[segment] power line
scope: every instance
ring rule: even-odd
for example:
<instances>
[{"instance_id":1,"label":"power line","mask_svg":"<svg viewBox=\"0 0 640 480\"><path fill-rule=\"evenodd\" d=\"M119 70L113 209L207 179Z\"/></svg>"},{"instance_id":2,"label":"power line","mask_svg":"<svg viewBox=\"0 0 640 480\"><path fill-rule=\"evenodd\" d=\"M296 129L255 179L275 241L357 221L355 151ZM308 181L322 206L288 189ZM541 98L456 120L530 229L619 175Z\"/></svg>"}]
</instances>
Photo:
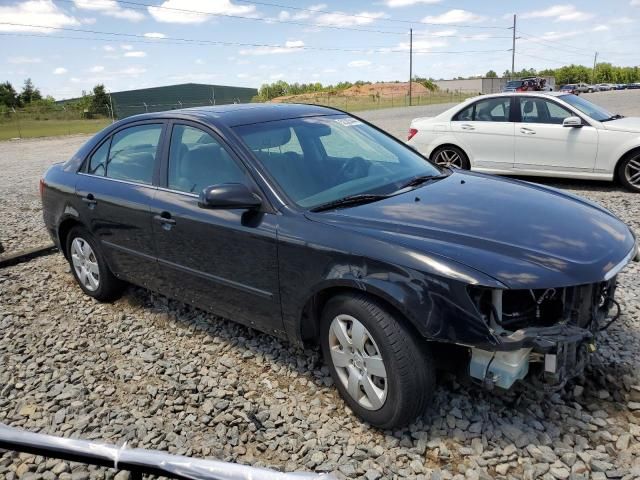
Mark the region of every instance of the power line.
<instances>
[{"instance_id":1,"label":"power line","mask_svg":"<svg viewBox=\"0 0 640 480\"><path fill-rule=\"evenodd\" d=\"M127 5L144 9L151 7L158 9L168 10L199 15L223 17L265 22L270 23L279 23L320 28L328 28L344 30L361 31L376 33L383 33L396 34L399 32L393 32L358 28L325 24L309 23L292 20L284 20L272 18L253 17L240 15L220 13L215 13L199 10L171 7L127 0L113 0L117 3ZM503 30L509 27L483 26L468 24L459 24L428 22L400 19L384 19L379 17L357 14L349 14L341 12L334 12L323 10L317 10L299 7L295 7L272 3L264 2L255 2L251 0L241 0L245 3L275 7L287 9L342 16L352 18L359 18L407 24L418 24L442 27L471 28L478 29L494 29ZM74 0L59 0L71 3Z\"/></svg>"},{"instance_id":2,"label":"power line","mask_svg":"<svg viewBox=\"0 0 640 480\"><path fill-rule=\"evenodd\" d=\"M383 47L350 49L335 47L319 47L303 45L299 46L290 46L279 44L251 43L171 37L161 38L150 41L144 35L119 32L113 32L71 28L67 27L52 27L41 25L0 22L0 25L6 25L24 27L49 29L101 35L108 35L118 37L125 37L130 42L142 43L158 45L166 44L183 45L188 44L211 45L243 47L270 48L281 49L293 51L305 50L334 51L357 53L406 53L407 49ZM415 50L414 53L427 54L469 54L503 52L503 49L492 49L490 50L466 50L450 51ZM3 35L24 36L29 36L47 38L55 38L51 35L41 34L3 33ZM68 39L105 41L105 39L99 39L92 37L77 37ZM66 38L62 35L57 38ZM137 41L129 39L142 39Z\"/></svg>"},{"instance_id":3,"label":"power line","mask_svg":"<svg viewBox=\"0 0 640 480\"><path fill-rule=\"evenodd\" d=\"M586 52L584 54L590 56L593 54L593 50L577 47L572 46L559 41L560 40L547 39L529 34L525 32L520 31L519 33L524 36L526 40L543 45L548 45L560 50L564 50L570 52L572 48L576 54L583 54L582 52ZM561 44L562 48L556 46Z\"/></svg>"}]
</instances>

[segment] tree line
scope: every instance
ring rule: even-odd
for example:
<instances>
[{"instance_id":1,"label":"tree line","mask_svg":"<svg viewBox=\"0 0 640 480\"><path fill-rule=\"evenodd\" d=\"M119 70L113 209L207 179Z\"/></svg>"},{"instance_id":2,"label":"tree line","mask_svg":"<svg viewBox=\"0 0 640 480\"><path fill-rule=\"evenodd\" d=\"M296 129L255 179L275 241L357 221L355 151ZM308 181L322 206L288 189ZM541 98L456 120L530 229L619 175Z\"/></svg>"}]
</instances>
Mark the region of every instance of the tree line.
<instances>
[{"instance_id":1,"label":"tree line","mask_svg":"<svg viewBox=\"0 0 640 480\"><path fill-rule=\"evenodd\" d=\"M537 70L533 68L525 69L514 72L513 78L520 78L532 76L554 77L557 85L562 85L581 82L590 84L607 83L618 83L623 84L640 82L640 66L627 67L615 66L610 63L603 63L596 64L595 70L592 66L574 65L574 64L557 68L552 68ZM484 76L488 78L495 78L498 76L495 71L489 70ZM506 70L502 76L509 78L513 76L510 70Z\"/></svg>"},{"instance_id":2,"label":"tree line","mask_svg":"<svg viewBox=\"0 0 640 480\"><path fill-rule=\"evenodd\" d=\"M53 107L56 103L55 99L51 96L44 97L29 77L24 82L22 90L19 94L10 82L6 81L0 84L0 110L8 111L14 109L20 109L35 110L44 107ZM64 102L64 107L89 114L93 114L109 116L111 107L109 96L103 84L99 84L94 87L90 93L83 91L81 97Z\"/></svg>"}]
</instances>

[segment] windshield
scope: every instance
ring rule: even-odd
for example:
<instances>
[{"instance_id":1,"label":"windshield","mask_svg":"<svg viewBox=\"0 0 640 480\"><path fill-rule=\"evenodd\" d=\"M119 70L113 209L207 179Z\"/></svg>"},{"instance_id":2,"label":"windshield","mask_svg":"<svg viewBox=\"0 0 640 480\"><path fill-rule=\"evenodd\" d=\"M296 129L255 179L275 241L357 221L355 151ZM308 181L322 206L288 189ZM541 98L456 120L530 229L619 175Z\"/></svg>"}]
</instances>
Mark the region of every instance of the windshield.
<instances>
[{"instance_id":1,"label":"windshield","mask_svg":"<svg viewBox=\"0 0 640 480\"><path fill-rule=\"evenodd\" d=\"M524 82L521 80L517 81L511 81L507 82L506 86L509 87L517 87L515 88L522 86Z\"/></svg>"},{"instance_id":2,"label":"windshield","mask_svg":"<svg viewBox=\"0 0 640 480\"><path fill-rule=\"evenodd\" d=\"M601 107L590 102L581 97L574 95L563 95L559 98L593 119L599 121L606 121L612 119L614 115Z\"/></svg>"},{"instance_id":3,"label":"windshield","mask_svg":"<svg viewBox=\"0 0 640 480\"><path fill-rule=\"evenodd\" d=\"M234 129L288 196L300 207L311 208L354 195L368 194L385 195L395 192L409 180L418 176L436 176L442 174L438 169L407 147L375 129L352 117L341 114L337 115L299 118L241 126Z\"/></svg>"}]
</instances>

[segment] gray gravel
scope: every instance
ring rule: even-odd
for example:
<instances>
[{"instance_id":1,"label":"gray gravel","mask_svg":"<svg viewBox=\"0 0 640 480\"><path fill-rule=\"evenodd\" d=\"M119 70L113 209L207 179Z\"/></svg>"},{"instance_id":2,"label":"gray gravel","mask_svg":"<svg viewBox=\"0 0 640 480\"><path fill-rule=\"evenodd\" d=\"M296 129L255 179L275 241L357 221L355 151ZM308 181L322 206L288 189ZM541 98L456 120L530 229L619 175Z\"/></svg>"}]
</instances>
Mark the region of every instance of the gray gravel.
<instances>
[{"instance_id":1,"label":"gray gravel","mask_svg":"<svg viewBox=\"0 0 640 480\"><path fill-rule=\"evenodd\" d=\"M575 479L640 478L640 264L633 264L620 273L618 295L625 315L599 338L599 350L585 376L566 386L560 393L542 395L524 388L512 393L487 392L449 375L441 376L431 409L410 428L382 433L358 421L339 398L316 350L298 350L284 342L138 288L130 287L123 298L112 304L99 304L82 295L61 255L54 255L0 270L0 422L34 431L142 447L288 470L333 471L339 477L379 478L464 479L512 478ZM1 241L20 244L23 230L40 227L36 181L45 165L68 156L85 139L81 137L0 143L1 188L0 210L4 216ZM7 452L0 456L0 479L50 479L113 478L114 471ZM640 197L608 184L553 180L548 183L599 202L640 232ZM33 208L15 216L11 209L23 204Z\"/></svg>"}]
</instances>

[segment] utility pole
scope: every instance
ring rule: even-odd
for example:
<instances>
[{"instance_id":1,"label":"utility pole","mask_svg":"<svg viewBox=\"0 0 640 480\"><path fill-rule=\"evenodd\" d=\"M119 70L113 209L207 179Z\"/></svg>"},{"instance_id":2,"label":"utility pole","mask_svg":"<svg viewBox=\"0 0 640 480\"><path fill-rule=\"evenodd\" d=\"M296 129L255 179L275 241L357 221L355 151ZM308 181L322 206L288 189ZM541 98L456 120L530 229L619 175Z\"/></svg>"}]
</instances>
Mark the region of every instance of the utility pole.
<instances>
[{"instance_id":1,"label":"utility pole","mask_svg":"<svg viewBox=\"0 0 640 480\"><path fill-rule=\"evenodd\" d=\"M598 53L596 50L594 57L594 60L592 74L592 84L595 84L596 78L596 69Z\"/></svg>"},{"instance_id":2,"label":"utility pole","mask_svg":"<svg viewBox=\"0 0 640 480\"><path fill-rule=\"evenodd\" d=\"M513 28L512 37L512 58L511 73L512 79L515 75L515 59L516 37L516 14L514 14L513 17L513 25L512 30Z\"/></svg>"},{"instance_id":3,"label":"utility pole","mask_svg":"<svg viewBox=\"0 0 640 480\"><path fill-rule=\"evenodd\" d=\"M412 28L410 28L410 53L409 74L409 106L413 105L412 104Z\"/></svg>"}]
</instances>

